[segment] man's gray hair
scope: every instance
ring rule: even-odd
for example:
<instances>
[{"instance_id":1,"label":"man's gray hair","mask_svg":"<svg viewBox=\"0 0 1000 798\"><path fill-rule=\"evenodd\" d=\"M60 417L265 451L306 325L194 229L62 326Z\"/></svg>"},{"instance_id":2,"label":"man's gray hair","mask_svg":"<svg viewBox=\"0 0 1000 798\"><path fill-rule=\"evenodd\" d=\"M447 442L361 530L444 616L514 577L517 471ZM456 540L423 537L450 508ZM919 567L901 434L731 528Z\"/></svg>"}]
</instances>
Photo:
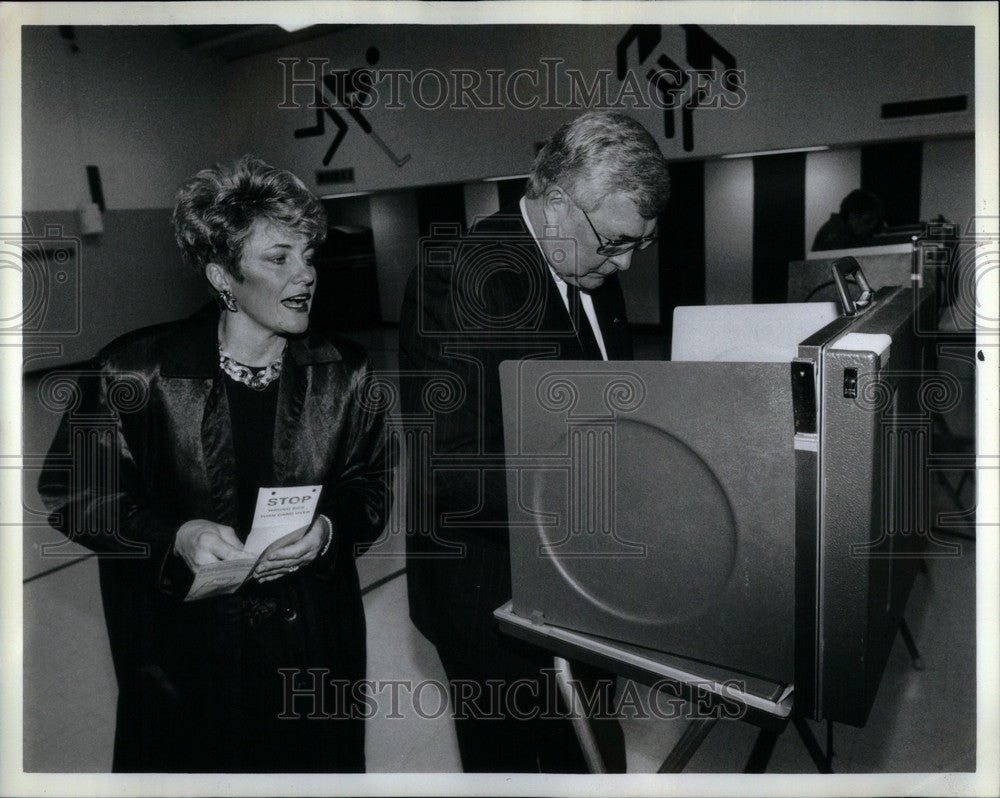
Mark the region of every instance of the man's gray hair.
<instances>
[{"instance_id":1,"label":"man's gray hair","mask_svg":"<svg viewBox=\"0 0 1000 798\"><path fill-rule=\"evenodd\" d=\"M654 138L638 121L622 113L591 111L558 128L539 152L535 160L526 193L529 198L539 198L551 186L556 184L568 191L575 202L588 211L597 208L606 195L622 192L635 203L644 219L654 218L662 212L669 198L669 178L667 164Z\"/></svg>"}]
</instances>

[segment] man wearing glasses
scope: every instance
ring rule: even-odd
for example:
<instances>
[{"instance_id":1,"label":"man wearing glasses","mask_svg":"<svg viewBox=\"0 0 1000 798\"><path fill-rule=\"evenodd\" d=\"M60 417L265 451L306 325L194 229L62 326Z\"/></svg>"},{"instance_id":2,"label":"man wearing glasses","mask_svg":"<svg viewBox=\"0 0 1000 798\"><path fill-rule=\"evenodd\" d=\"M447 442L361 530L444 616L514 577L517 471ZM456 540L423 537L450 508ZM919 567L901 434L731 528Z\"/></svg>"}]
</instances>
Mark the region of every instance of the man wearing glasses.
<instances>
[{"instance_id":1,"label":"man wearing glasses","mask_svg":"<svg viewBox=\"0 0 1000 798\"><path fill-rule=\"evenodd\" d=\"M491 613L511 598L506 486L499 363L530 358L621 360L632 358L623 295L615 273L629 268L633 252L654 242L657 219L668 201L669 183L666 163L653 137L636 120L619 113L589 112L558 129L538 154L524 195L516 206L482 220L458 241L424 242L421 261L408 282L400 323L400 381L404 424L411 424L411 441L433 421L423 457L410 445L409 521L407 578L411 620L437 649L451 685L452 705L463 768L467 772L585 772L585 763L569 721L561 716L549 655L501 634ZM616 721L595 723L607 771L625 770L623 738ZM599 686L614 692L611 674L584 673L574 670Z\"/></svg>"}]
</instances>

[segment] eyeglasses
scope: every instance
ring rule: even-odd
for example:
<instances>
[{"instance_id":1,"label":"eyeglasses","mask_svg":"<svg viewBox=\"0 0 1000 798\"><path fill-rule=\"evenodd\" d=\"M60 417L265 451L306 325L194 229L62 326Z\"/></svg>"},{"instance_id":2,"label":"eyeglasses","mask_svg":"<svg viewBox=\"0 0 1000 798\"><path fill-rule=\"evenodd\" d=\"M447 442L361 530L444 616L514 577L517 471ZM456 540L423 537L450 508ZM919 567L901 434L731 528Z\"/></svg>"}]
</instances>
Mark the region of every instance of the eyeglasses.
<instances>
[{"instance_id":1,"label":"eyeglasses","mask_svg":"<svg viewBox=\"0 0 1000 798\"><path fill-rule=\"evenodd\" d=\"M592 230L599 243L596 251L598 255L610 257L627 253L637 249L643 249L658 239L658 235L654 234L640 238L635 238L624 236L618 239L609 239L602 236L595 228L588 214L581 206L577 204Z\"/></svg>"}]
</instances>

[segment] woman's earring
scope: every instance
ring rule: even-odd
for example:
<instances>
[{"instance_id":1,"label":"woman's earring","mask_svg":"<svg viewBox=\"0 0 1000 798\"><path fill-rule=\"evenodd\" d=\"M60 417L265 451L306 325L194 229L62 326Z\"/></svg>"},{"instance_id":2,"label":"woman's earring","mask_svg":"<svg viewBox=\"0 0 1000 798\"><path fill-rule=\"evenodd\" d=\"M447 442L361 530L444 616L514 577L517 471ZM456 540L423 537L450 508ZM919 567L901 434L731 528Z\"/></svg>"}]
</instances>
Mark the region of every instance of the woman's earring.
<instances>
[{"instance_id":1,"label":"woman's earring","mask_svg":"<svg viewBox=\"0 0 1000 798\"><path fill-rule=\"evenodd\" d=\"M235 313L237 310L237 304L234 296L230 290L226 289L217 292L217 296L220 308Z\"/></svg>"}]
</instances>

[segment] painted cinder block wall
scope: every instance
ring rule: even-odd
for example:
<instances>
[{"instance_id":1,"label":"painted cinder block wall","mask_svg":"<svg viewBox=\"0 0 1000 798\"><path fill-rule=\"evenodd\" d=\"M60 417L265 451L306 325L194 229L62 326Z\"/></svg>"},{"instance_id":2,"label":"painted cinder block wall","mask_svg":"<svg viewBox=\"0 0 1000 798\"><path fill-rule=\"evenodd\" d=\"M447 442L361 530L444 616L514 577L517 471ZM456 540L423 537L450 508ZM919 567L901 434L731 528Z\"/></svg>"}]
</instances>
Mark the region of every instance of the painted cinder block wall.
<instances>
[{"instance_id":1,"label":"painted cinder block wall","mask_svg":"<svg viewBox=\"0 0 1000 798\"><path fill-rule=\"evenodd\" d=\"M829 212L829 200L853 181L851 149L866 142L915 138L926 140L922 212L957 217L971 207L974 178L970 137L974 120L973 30L967 27L727 26L664 26L643 32L648 51L640 62L640 40L628 26L359 26L274 52L229 62L203 50L184 50L168 27L76 27L78 53L71 52L55 27L23 29L23 206L35 229L53 221L75 236L73 209L89 199L84 167L99 166L108 208L103 238L83 240L80 334L61 340L60 362L88 356L111 337L140 324L176 317L205 298L197 276L185 273L163 229L177 184L202 166L250 152L292 170L320 192L370 191L384 319L396 319L402 283L416 255L411 186L452 182L475 184L485 177L525 173L538 141L580 109L562 106L571 99L569 69L590 80L606 74L609 99L625 85L617 77L619 51L640 95L650 98L649 70L664 58L686 70L705 53L720 70L730 56L741 74L745 100L735 109L698 109L690 116L686 149L682 114L673 112L674 137L665 136L666 114L658 108L626 108L655 133L668 159L706 159L706 276L708 301L747 301L750 263L746 236L753 186L747 183L747 161L717 161L722 154L824 144L847 150L813 154L807 158L806 237ZM315 184L336 128L328 116L324 135L297 138L294 132L316 124L316 111L306 108L308 86L293 90L302 108L287 107L289 63L278 59L300 59L293 75L308 74L307 58L323 59L327 71L364 67L374 46L379 70L498 72L507 77L522 69L517 100L534 107L485 109L441 107L431 111L406 98L401 109L377 105L363 112L378 137L407 163L399 166L344 112L348 129L328 168L353 168L354 183L330 188ZM632 321L659 323L655 251L625 277ZM966 93L970 108L961 113L888 121L879 118L882 103ZM435 79L424 78L424 105L433 105Z\"/></svg>"}]
</instances>

